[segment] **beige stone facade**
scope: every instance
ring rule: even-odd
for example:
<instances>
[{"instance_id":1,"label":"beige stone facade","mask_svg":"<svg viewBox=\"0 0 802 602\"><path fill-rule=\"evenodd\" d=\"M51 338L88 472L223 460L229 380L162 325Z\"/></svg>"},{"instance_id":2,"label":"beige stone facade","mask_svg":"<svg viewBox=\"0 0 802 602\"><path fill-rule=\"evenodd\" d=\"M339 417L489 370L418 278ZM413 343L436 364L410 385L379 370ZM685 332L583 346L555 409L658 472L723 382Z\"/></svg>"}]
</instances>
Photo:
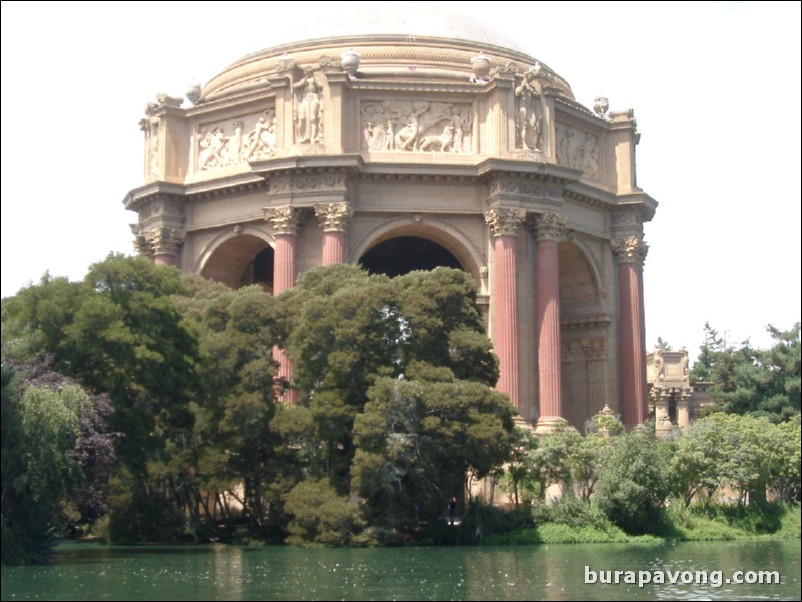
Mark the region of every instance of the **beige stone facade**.
<instances>
[{"instance_id":1,"label":"beige stone facade","mask_svg":"<svg viewBox=\"0 0 802 602\"><path fill-rule=\"evenodd\" d=\"M568 82L551 68L518 51L468 39L378 34L332 37L284 45L247 56L188 94L189 102L160 94L140 123L144 134L143 185L129 192L123 203L139 217L133 228L137 252L236 287L254 282L275 293L293 284L297 274L321 264L343 261L389 272L443 265L458 266L475 277L489 332L501 360L500 389L509 394L527 423L563 418L582 430L587 419L608 404L631 425L643 420L647 405L642 295L643 223L652 219L657 203L635 184L635 148L639 137L632 111L609 112L603 98L590 110L575 100Z\"/></svg>"}]
</instances>

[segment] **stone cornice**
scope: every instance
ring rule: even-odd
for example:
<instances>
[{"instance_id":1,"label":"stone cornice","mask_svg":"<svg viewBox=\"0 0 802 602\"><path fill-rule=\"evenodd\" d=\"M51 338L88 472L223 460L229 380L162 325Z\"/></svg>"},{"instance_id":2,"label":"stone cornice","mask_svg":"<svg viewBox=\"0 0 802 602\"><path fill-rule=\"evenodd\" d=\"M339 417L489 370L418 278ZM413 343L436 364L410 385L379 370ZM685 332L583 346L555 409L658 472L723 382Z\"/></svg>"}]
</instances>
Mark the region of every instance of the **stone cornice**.
<instances>
[{"instance_id":1,"label":"stone cornice","mask_svg":"<svg viewBox=\"0 0 802 602\"><path fill-rule=\"evenodd\" d=\"M603 328L609 326L612 321L611 315L599 313L600 314L572 316L563 314L561 317L561 328L571 330L598 328Z\"/></svg>"}]
</instances>

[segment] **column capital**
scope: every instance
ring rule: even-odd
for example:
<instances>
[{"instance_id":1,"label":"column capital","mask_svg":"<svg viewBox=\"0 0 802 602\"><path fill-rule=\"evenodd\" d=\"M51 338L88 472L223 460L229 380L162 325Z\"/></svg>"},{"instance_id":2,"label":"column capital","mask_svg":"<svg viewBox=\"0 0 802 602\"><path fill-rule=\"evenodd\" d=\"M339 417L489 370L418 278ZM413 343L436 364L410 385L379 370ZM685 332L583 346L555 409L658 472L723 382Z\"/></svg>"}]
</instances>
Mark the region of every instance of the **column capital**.
<instances>
[{"instance_id":1,"label":"column capital","mask_svg":"<svg viewBox=\"0 0 802 602\"><path fill-rule=\"evenodd\" d=\"M638 263L642 264L646 257L648 250L648 246L642 238L637 236L631 236L623 238L615 239L611 241L611 245L619 263Z\"/></svg>"},{"instance_id":2,"label":"column capital","mask_svg":"<svg viewBox=\"0 0 802 602\"><path fill-rule=\"evenodd\" d=\"M518 232L518 227L523 224L526 217L526 210L522 208L508 208L501 207L488 210L484 214L485 220L491 231L493 237L508 236L517 236Z\"/></svg>"},{"instance_id":3,"label":"column capital","mask_svg":"<svg viewBox=\"0 0 802 602\"><path fill-rule=\"evenodd\" d=\"M548 212L538 214L534 222L534 227L536 234L538 240L559 240L566 234L568 220L567 215Z\"/></svg>"},{"instance_id":4,"label":"column capital","mask_svg":"<svg viewBox=\"0 0 802 602\"><path fill-rule=\"evenodd\" d=\"M299 226L301 222L300 209L290 206L282 206L284 207L264 208L265 220L270 223L274 235L284 235L297 236Z\"/></svg>"},{"instance_id":5,"label":"column capital","mask_svg":"<svg viewBox=\"0 0 802 602\"><path fill-rule=\"evenodd\" d=\"M315 215L317 217L324 232L345 232L349 226L350 220L353 214L353 209L350 203L346 202L338 203L319 203L314 206Z\"/></svg>"},{"instance_id":6,"label":"column capital","mask_svg":"<svg viewBox=\"0 0 802 602\"><path fill-rule=\"evenodd\" d=\"M163 227L159 227L146 233L146 236L150 243L154 255L176 255L180 246L183 242L185 234L183 230L175 228Z\"/></svg>"}]
</instances>

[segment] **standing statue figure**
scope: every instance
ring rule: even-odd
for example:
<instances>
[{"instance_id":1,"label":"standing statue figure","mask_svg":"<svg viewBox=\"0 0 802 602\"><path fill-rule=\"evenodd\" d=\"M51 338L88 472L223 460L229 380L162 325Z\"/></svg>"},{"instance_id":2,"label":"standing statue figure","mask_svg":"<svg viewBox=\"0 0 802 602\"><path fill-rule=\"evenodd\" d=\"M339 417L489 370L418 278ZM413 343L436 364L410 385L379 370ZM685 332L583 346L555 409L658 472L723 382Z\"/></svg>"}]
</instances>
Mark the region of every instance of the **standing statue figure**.
<instances>
[{"instance_id":1,"label":"standing statue figure","mask_svg":"<svg viewBox=\"0 0 802 602\"><path fill-rule=\"evenodd\" d=\"M305 142L314 143L319 142L321 109L320 88L315 79L312 69L308 66L304 71L304 78L292 86L296 89L303 89L303 96L300 101L296 119L296 141L300 143Z\"/></svg>"},{"instance_id":2,"label":"standing statue figure","mask_svg":"<svg viewBox=\"0 0 802 602\"><path fill-rule=\"evenodd\" d=\"M520 84L516 87L514 92L519 101L518 114L518 127L522 148L526 150L539 151L541 135L541 118L539 114L540 94L540 87L537 78L541 73L542 69L537 63L525 73Z\"/></svg>"}]
</instances>

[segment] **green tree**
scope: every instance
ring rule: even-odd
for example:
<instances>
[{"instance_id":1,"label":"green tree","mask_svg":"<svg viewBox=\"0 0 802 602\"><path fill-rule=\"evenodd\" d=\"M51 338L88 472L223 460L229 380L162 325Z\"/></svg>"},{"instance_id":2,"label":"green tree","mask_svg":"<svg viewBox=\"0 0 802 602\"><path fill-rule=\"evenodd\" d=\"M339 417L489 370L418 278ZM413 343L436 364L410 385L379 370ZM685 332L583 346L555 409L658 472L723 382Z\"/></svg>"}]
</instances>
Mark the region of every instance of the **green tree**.
<instances>
[{"instance_id":1,"label":"green tree","mask_svg":"<svg viewBox=\"0 0 802 602\"><path fill-rule=\"evenodd\" d=\"M356 451L351 471L355 488L365 500L374 521L389 527L415 527L419 521L436 522L446 500L467 493L468 478L483 478L499 468L510 456L513 443L513 408L507 398L485 384L456 379L450 369L417 362L409 365L405 379L380 378L368 393L369 401L354 424Z\"/></svg>"},{"instance_id":2,"label":"green tree","mask_svg":"<svg viewBox=\"0 0 802 602\"><path fill-rule=\"evenodd\" d=\"M800 322L787 331L782 331L771 326L767 327L775 343L767 350L755 349L747 341L739 347L727 347L712 352L710 379L715 383L709 395L720 402L712 411L765 416L773 422L786 420L800 412L800 364Z\"/></svg>"},{"instance_id":3,"label":"green tree","mask_svg":"<svg viewBox=\"0 0 802 602\"><path fill-rule=\"evenodd\" d=\"M668 473L668 459L665 446L658 446L653 430L646 426L615 439L615 444L605 460L596 490L596 499L600 508L612 522L629 534L639 534L653 532L663 523L664 513L663 503L669 492Z\"/></svg>"},{"instance_id":4,"label":"green tree","mask_svg":"<svg viewBox=\"0 0 802 602\"><path fill-rule=\"evenodd\" d=\"M114 458L111 440L114 436L103 431L109 408L103 399L90 397L77 383L38 364L12 365L4 359L2 392L2 563L44 562L48 560L51 545L65 529L77 523L91 522L105 510L104 486Z\"/></svg>"},{"instance_id":5,"label":"green tree","mask_svg":"<svg viewBox=\"0 0 802 602\"><path fill-rule=\"evenodd\" d=\"M423 361L434 367L445 367L459 379L494 384L497 377L497 362L484 332L476 303L475 283L464 272L442 268L427 273L417 272L391 280L383 275L369 275L355 266L335 265L311 270L300 277L296 287L279 298L288 322L286 347L294 363L293 385L299 390L302 403L309 406L321 448L320 477L327 476L342 495L348 492L351 462L354 456L353 427L368 398L368 390L381 377L395 378L405 373L410 362Z\"/></svg>"}]
</instances>

